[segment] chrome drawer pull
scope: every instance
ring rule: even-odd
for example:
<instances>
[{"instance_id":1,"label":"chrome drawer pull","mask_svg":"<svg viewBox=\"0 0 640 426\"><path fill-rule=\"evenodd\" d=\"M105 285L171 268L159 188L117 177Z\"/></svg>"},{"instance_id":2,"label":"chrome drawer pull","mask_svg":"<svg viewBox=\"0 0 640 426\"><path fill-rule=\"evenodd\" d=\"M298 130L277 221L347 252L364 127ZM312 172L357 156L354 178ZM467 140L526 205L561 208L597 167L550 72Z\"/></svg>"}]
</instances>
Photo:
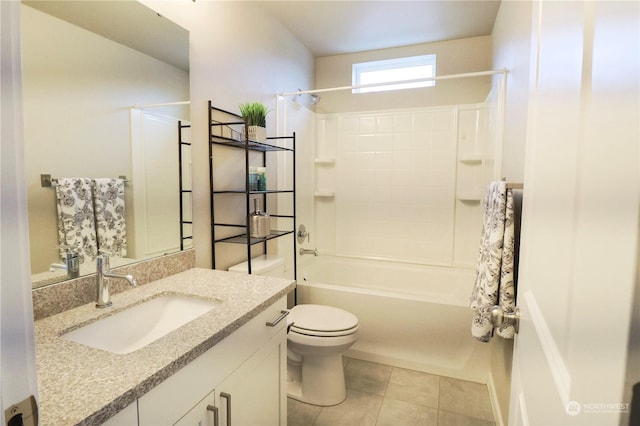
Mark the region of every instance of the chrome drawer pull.
<instances>
[{"instance_id":1,"label":"chrome drawer pull","mask_svg":"<svg viewBox=\"0 0 640 426\"><path fill-rule=\"evenodd\" d=\"M206 409L208 410L206 411L212 411L213 413L214 422L214 426L219 426L218 409L219 408L212 405L207 405Z\"/></svg>"},{"instance_id":2,"label":"chrome drawer pull","mask_svg":"<svg viewBox=\"0 0 640 426\"><path fill-rule=\"evenodd\" d=\"M266 322L266 325L270 327L274 327L286 317L290 312L282 309L281 314L275 321L271 322Z\"/></svg>"},{"instance_id":3,"label":"chrome drawer pull","mask_svg":"<svg viewBox=\"0 0 640 426\"><path fill-rule=\"evenodd\" d=\"M225 398L226 400L226 426L231 426L231 395L227 393L221 391L220 396L221 398Z\"/></svg>"}]
</instances>

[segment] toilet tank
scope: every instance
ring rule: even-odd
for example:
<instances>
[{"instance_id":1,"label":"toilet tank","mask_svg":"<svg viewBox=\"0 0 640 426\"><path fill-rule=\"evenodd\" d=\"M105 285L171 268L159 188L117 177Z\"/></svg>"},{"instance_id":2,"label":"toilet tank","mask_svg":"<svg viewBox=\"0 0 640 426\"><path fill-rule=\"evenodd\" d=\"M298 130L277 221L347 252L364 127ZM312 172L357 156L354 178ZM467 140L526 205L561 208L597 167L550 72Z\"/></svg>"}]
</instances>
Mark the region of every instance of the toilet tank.
<instances>
[{"instance_id":1,"label":"toilet tank","mask_svg":"<svg viewBox=\"0 0 640 426\"><path fill-rule=\"evenodd\" d=\"M275 255L262 255L251 259L251 264L252 274L276 277L284 277L284 259ZM248 263L246 260L245 262L235 265L229 268L228 271L233 272L244 273L248 273Z\"/></svg>"}]
</instances>

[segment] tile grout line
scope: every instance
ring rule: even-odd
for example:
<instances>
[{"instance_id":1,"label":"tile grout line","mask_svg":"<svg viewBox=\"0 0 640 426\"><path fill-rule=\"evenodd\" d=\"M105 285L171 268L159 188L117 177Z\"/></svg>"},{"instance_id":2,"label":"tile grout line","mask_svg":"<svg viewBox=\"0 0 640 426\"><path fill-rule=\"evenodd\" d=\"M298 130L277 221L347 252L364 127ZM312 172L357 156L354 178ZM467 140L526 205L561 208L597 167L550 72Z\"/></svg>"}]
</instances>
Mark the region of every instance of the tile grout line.
<instances>
[{"instance_id":1,"label":"tile grout line","mask_svg":"<svg viewBox=\"0 0 640 426\"><path fill-rule=\"evenodd\" d=\"M391 370L385 382L385 384L381 402L376 415L375 421L375 425L377 426L384 404L387 399L387 392L390 381L394 371L397 367L391 367Z\"/></svg>"},{"instance_id":2,"label":"tile grout line","mask_svg":"<svg viewBox=\"0 0 640 426\"><path fill-rule=\"evenodd\" d=\"M437 392L436 407L430 407L424 404L424 407L431 408L436 410L435 416L437 424L440 424L446 417L451 415L458 416L462 416L471 420L476 420L482 422L489 422L496 426L495 418L491 419L487 419L470 415L463 412L454 411L442 409L443 395L442 388L443 384L448 378L443 376L426 373L436 377L437 381ZM347 388L358 392L362 392L374 396L380 397L380 404L373 419L374 425L377 425L383 412L384 403L397 400L388 396L392 376L400 370L407 370L400 367L388 366L381 364L363 360L362 362L376 364L390 368L388 375L385 377L383 390L381 395L357 388ZM310 424L314 425L318 425L320 420L328 407L321 407ZM346 370L347 366L352 363L351 359L347 358L343 366ZM423 404L407 402L407 403L419 406ZM461 382L468 382L464 380L458 380ZM403 401L401 398L397 401ZM417 371L415 373L422 373Z\"/></svg>"}]
</instances>

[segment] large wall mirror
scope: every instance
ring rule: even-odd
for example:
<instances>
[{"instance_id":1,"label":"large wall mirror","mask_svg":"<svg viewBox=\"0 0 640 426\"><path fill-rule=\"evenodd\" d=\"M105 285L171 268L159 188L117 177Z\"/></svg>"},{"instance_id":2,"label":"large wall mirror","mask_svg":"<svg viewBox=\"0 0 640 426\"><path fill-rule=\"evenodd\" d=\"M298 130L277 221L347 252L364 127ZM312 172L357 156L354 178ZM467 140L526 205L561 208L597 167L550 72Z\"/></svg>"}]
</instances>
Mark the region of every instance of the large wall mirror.
<instances>
[{"instance_id":1,"label":"large wall mirror","mask_svg":"<svg viewBox=\"0 0 640 426\"><path fill-rule=\"evenodd\" d=\"M67 219L62 224L59 215L58 179L71 178L88 182L91 192L96 191L96 181L124 176L124 214L111 231L126 234L126 251L112 254L111 267L175 252L190 247L191 197L189 102L189 35L187 31L136 1L25 1L22 5L24 129L30 236L32 281L34 288L72 278L71 272L65 269L65 251L75 251L73 247L61 247L60 228L73 222ZM79 276L95 272L94 254L86 256L79 269ZM43 184L41 175L51 175L52 185ZM78 245L88 238L78 229Z\"/></svg>"}]
</instances>

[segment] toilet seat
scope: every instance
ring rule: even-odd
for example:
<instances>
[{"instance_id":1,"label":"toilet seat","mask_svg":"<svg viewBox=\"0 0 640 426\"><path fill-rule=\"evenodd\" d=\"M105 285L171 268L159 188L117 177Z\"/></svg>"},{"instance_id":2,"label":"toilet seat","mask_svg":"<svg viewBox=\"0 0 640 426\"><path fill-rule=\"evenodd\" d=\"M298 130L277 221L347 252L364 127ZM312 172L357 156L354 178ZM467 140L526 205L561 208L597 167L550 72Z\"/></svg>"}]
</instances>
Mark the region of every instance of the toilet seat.
<instances>
[{"instance_id":1,"label":"toilet seat","mask_svg":"<svg viewBox=\"0 0 640 426\"><path fill-rule=\"evenodd\" d=\"M311 336L320 337L336 337L348 335L355 333L358 328L358 321L357 317L349 312L331 306L308 304L294 306L291 310L288 319L290 326L290 332Z\"/></svg>"},{"instance_id":2,"label":"toilet seat","mask_svg":"<svg viewBox=\"0 0 640 426\"><path fill-rule=\"evenodd\" d=\"M359 330L357 326L351 329L332 332L323 332L312 330L307 330L298 328L293 325L288 332L303 335L315 337L338 337L345 336L353 334Z\"/></svg>"}]
</instances>

